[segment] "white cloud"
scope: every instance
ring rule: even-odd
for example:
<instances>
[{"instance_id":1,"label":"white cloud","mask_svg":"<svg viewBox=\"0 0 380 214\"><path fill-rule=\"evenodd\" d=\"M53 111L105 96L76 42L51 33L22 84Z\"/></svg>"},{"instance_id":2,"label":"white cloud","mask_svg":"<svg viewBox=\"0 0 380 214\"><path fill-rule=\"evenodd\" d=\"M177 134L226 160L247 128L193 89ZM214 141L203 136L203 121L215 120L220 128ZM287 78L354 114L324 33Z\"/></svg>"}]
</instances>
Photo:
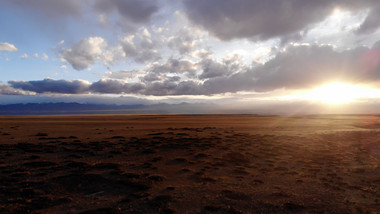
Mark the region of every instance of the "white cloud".
<instances>
[{"instance_id":1,"label":"white cloud","mask_svg":"<svg viewBox=\"0 0 380 214\"><path fill-rule=\"evenodd\" d=\"M0 51L4 51L17 52L18 50L13 44L7 43L0 43Z\"/></svg>"},{"instance_id":2,"label":"white cloud","mask_svg":"<svg viewBox=\"0 0 380 214\"><path fill-rule=\"evenodd\" d=\"M20 58L25 59L29 58L29 55L25 53L26 54L21 55Z\"/></svg>"},{"instance_id":3,"label":"white cloud","mask_svg":"<svg viewBox=\"0 0 380 214\"><path fill-rule=\"evenodd\" d=\"M38 53L34 53L36 54L33 54L34 59L35 58L39 58L39 54Z\"/></svg>"},{"instance_id":4,"label":"white cloud","mask_svg":"<svg viewBox=\"0 0 380 214\"><path fill-rule=\"evenodd\" d=\"M44 52L41 58L44 60L48 60L49 58L49 56L45 53Z\"/></svg>"},{"instance_id":5,"label":"white cloud","mask_svg":"<svg viewBox=\"0 0 380 214\"><path fill-rule=\"evenodd\" d=\"M91 65L96 63L101 57L107 46L107 42L104 38L100 37L89 37L89 38L81 40L80 42L74 45L72 49L65 49L64 48L62 57L73 66L74 69L78 70L82 70L87 68Z\"/></svg>"},{"instance_id":6,"label":"white cloud","mask_svg":"<svg viewBox=\"0 0 380 214\"><path fill-rule=\"evenodd\" d=\"M90 38L83 39L78 43L73 45L72 49L63 49L61 57L61 61L70 63L74 69L78 70L82 70L86 69L91 70L90 66L99 62L107 66L117 64L121 58L126 57L122 46L120 45L109 47L107 42L104 38L100 37L88 37Z\"/></svg>"}]
</instances>

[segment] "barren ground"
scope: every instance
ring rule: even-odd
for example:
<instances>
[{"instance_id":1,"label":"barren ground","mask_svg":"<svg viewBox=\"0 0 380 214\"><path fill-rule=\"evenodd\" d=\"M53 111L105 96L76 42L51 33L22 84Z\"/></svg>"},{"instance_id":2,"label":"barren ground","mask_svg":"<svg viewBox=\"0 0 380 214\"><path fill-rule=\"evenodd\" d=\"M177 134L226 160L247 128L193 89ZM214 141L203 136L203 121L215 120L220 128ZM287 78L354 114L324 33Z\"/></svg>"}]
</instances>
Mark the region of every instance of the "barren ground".
<instances>
[{"instance_id":1,"label":"barren ground","mask_svg":"<svg viewBox=\"0 0 380 214\"><path fill-rule=\"evenodd\" d=\"M239 115L100 115L92 116L0 116L0 213L190 213L380 213L380 117L347 115L290 117Z\"/></svg>"}]
</instances>

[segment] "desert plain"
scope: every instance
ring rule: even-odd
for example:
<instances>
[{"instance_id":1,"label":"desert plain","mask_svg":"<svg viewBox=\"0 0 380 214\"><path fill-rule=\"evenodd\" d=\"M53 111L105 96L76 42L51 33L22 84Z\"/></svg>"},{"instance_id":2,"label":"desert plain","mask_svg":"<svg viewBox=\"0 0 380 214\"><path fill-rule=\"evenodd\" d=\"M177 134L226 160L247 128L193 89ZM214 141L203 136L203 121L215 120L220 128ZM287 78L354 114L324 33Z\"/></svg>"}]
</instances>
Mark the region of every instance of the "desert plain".
<instances>
[{"instance_id":1,"label":"desert plain","mask_svg":"<svg viewBox=\"0 0 380 214\"><path fill-rule=\"evenodd\" d=\"M64 116L0 116L0 213L281 213L380 213L380 117L376 115L316 115L287 117L282 116L234 115L68 115Z\"/></svg>"}]
</instances>

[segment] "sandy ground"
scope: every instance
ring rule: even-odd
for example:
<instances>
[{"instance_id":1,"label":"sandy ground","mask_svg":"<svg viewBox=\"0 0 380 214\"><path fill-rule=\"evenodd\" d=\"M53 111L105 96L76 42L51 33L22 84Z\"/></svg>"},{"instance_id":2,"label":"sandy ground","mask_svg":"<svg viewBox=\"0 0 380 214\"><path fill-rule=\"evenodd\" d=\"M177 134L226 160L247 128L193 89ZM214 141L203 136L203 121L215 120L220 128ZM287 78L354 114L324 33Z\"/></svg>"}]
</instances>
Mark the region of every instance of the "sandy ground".
<instances>
[{"instance_id":1,"label":"sandy ground","mask_svg":"<svg viewBox=\"0 0 380 214\"><path fill-rule=\"evenodd\" d=\"M282 117L243 115L100 115L96 116L0 116L0 213L280 213L380 213L380 116L331 115L325 116Z\"/></svg>"}]
</instances>

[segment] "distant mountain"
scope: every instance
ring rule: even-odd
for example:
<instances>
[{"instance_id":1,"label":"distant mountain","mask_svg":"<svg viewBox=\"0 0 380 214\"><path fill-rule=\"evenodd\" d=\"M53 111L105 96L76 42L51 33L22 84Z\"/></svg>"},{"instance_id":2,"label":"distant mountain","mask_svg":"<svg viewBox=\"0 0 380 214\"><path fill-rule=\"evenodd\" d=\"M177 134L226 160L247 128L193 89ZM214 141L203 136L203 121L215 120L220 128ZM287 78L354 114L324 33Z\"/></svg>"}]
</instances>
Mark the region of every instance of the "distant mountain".
<instances>
[{"instance_id":1,"label":"distant mountain","mask_svg":"<svg viewBox=\"0 0 380 214\"><path fill-rule=\"evenodd\" d=\"M58 103L36 103L18 104L14 104L0 105L0 115L39 115L62 114L109 114L132 113L136 113L136 110L144 110L147 106L141 104L123 105L117 105L95 104L66 103L60 102Z\"/></svg>"},{"instance_id":2,"label":"distant mountain","mask_svg":"<svg viewBox=\"0 0 380 214\"><path fill-rule=\"evenodd\" d=\"M221 111L215 110L219 108L219 107L213 104L197 103L190 103L184 102L175 104L163 103L159 103L147 105L141 104L118 105L114 104L82 104L74 102L69 103L61 102L56 103L37 103L15 104L0 105L0 115L54 115L77 114L202 114L209 113L207 114L230 113L235 113L237 112Z\"/></svg>"}]
</instances>

